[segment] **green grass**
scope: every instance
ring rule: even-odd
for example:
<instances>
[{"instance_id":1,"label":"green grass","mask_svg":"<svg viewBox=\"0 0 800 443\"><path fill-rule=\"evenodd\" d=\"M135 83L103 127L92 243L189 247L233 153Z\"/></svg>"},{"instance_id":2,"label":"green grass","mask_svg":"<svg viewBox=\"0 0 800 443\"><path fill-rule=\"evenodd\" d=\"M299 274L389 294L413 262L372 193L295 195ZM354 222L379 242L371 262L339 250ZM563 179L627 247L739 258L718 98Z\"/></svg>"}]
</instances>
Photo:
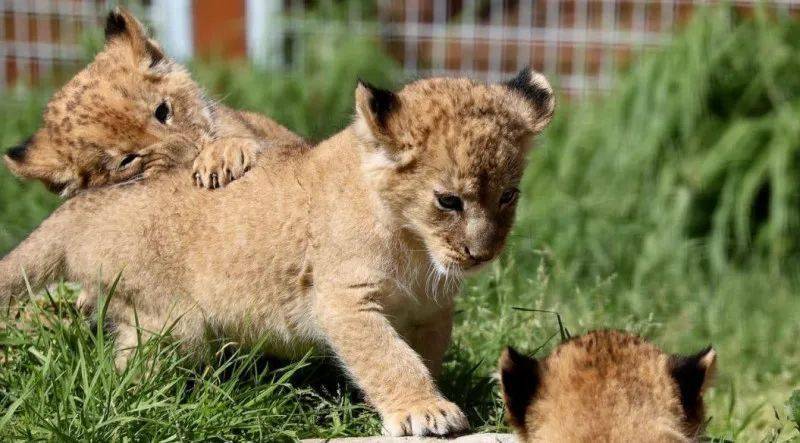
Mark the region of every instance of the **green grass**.
<instances>
[{"instance_id":1,"label":"green grass","mask_svg":"<svg viewBox=\"0 0 800 443\"><path fill-rule=\"evenodd\" d=\"M709 435L737 441L785 441L800 436L800 340L799 204L800 186L800 24L776 19L739 20L722 7L702 15L668 48L646 57L608 96L577 106L562 106L533 154L525 180L518 221L505 254L482 275L466 283L458 302L455 334L441 385L449 397L465 408L475 429L504 430L496 385L490 377L502 347L508 344L545 354L560 339L557 316L530 309L557 311L572 334L602 327L618 327L643 334L672 352L691 352L712 342L719 354L719 377L708 397ZM377 418L329 362L310 355L300 363L276 364L246 349L215 353L200 367L184 364L170 341L158 341L142 351L127 374L112 371L108 337L76 316L67 303L76 294L60 286L49 301L27 303L17 326L0 330L0 439L119 440L219 439L244 440L367 435L379 431ZM277 73L199 63L193 68L201 82L230 104L266 113L304 135L318 140L346 124L351 117L353 80L359 75L386 85L398 81L397 69L374 45L344 37L321 43L308 57L306 73ZM0 173L0 251L12 247L58 203L37 184L19 183L3 169ZM21 91L0 101L0 142L11 145L35 129L48 90Z\"/></svg>"}]
</instances>

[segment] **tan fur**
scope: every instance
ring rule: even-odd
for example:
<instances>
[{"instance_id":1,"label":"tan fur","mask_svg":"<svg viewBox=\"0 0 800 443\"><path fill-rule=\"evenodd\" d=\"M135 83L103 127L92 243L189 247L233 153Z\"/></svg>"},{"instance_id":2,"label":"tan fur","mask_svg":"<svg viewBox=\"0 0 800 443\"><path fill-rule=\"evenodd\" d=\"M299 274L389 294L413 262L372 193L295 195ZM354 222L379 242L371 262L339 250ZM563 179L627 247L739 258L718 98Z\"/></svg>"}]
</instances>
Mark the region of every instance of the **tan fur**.
<instances>
[{"instance_id":1,"label":"tan fur","mask_svg":"<svg viewBox=\"0 0 800 443\"><path fill-rule=\"evenodd\" d=\"M19 272L24 269L33 284L42 284L58 275L80 282L87 288L107 287L120 272L124 272L108 312L117 327L118 367L124 366L135 346L134 309L144 331L158 331L177 318L175 334L189 349L202 346L208 333L247 344L268 336L267 353L282 357L300 356L313 346L333 351L382 416L387 434L443 434L465 429L468 421L458 407L441 396L434 382L451 337L453 302L462 274L473 271L498 254L514 218L515 200L500 203L501 194L518 186L531 136L546 124L552 114L553 100L551 87L531 82L538 74L522 71L515 86L485 85L462 79L437 79L417 81L396 94L359 84L356 95L358 116L354 124L313 149L277 148L264 152L251 172L218 192L203 192L187 184L181 170L127 186L88 191L69 200L0 263L0 295L17 295L25 291ZM459 195L464 200L463 212L439 209L436 191Z\"/></svg>"},{"instance_id":2,"label":"tan fur","mask_svg":"<svg viewBox=\"0 0 800 443\"><path fill-rule=\"evenodd\" d=\"M679 379L687 377L673 371L681 358L667 354L639 337L619 331L595 331L562 344L540 363L507 349L500 361L501 373L509 420L523 442L698 442L703 424L702 393L713 378L715 354L710 348L703 353L695 373L704 380L696 394L700 402L683 409Z\"/></svg>"},{"instance_id":3,"label":"tan fur","mask_svg":"<svg viewBox=\"0 0 800 443\"><path fill-rule=\"evenodd\" d=\"M233 110L211 101L191 78L187 70L165 56L156 42L148 38L142 25L127 11L121 8L109 13L106 45L91 64L77 74L53 96L43 112L43 127L13 155L5 155L5 163L13 173L21 177L39 179L56 192L68 197L80 190L143 178L179 165L193 164L197 184L206 187L222 186L239 177L253 164L255 156L267 145L302 144L300 138L275 122L257 114ZM171 112L165 124L155 118L155 110L164 102Z\"/></svg>"}]
</instances>

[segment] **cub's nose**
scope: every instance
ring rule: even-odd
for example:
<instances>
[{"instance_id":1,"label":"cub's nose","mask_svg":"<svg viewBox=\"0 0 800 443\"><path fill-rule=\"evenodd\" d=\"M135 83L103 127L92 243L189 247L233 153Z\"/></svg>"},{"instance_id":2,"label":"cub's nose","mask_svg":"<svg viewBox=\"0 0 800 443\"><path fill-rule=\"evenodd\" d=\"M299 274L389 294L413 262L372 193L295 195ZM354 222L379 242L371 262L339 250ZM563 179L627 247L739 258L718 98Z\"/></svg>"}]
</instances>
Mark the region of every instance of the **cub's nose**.
<instances>
[{"instance_id":1,"label":"cub's nose","mask_svg":"<svg viewBox=\"0 0 800 443\"><path fill-rule=\"evenodd\" d=\"M27 143L22 145L16 146L11 148L6 152L6 156L11 160L18 162L24 160L27 150Z\"/></svg>"},{"instance_id":2,"label":"cub's nose","mask_svg":"<svg viewBox=\"0 0 800 443\"><path fill-rule=\"evenodd\" d=\"M469 246L464 246L464 252L470 259L476 263L481 263L489 261L493 258L493 254L490 250L486 249L470 249Z\"/></svg>"}]
</instances>

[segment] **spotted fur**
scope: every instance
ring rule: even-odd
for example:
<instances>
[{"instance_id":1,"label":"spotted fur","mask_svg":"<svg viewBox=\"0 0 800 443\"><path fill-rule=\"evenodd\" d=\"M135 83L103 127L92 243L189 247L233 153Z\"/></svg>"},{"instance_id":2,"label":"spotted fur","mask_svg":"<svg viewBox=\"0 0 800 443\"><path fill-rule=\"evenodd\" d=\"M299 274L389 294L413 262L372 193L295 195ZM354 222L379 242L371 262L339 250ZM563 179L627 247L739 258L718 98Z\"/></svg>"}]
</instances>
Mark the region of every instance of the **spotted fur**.
<instances>
[{"instance_id":1,"label":"spotted fur","mask_svg":"<svg viewBox=\"0 0 800 443\"><path fill-rule=\"evenodd\" d=\"M716 353L709 347L689 357L670 355L640 337L620 331L604 330L591 332L560 345L548 357L541 361L522 355L510 348L505 351L500 361L501 378L508 420L523 442L598 442L618 443L638 441L659 442L698 442L704 425L703 393L710 384L715 371Z\"/></svg>"},{"instance_id":2,"label":"spotted fur","mask_svg":"<svg viewBox=\"0 0 800 443\"><path fill-rule=\"evenodd\" d=\"M433 79L414 82L396 93L360 84L356 91L357 118L351 126L311 149L272 149L264 152L251 172L217 193L196 190L174 173L130 186L98 189L70 199L0 263L0 297L17 296L27 288L20 268L34 287L59 277L81 282L84 288L104 287L123 271L107 314L116 324L117 366L124 368L142 331L157 331L174 323L173 331L187 351L202 347L207 336L219 335L245 345L265 337L264 350L279 357L301 356L313 347L334 353L383 418L385 432L394 435L441 435L462 431L469 425L463 412L440 393L434 382L450 340L454 301L462 275L477 270L500 253L516 209L516 192L533 135L549 121L553 96L548 84L530 82L529 88L545 88L550 94L524 94L503 84L490 85L459 79ZM462 200L458 208L443 208L439 198L443 192Z\"/></svg>"},{"instance_id":3,"label":"spotted fur","mask_svg":"<svg viewBox=\"0 0 800 443\"><path fill-rule=\"evenodd\" d=\"M41 180L52 190L69 197L80 190L135 180L178 166L191 166L196 159L193 170L200 178L198 184L212 188L212 174L218 175L217 186L242 175L266 144L301 144L301 139L275 122L257 114L232 110L209 99L183 66L168 58L158 44L148 36L140 22L124 8L117 8L109 13L106 25L106 42L104 48L87 67L78 73L53 96L44 110L42 127L28 140L9 150L3 159L10 170L17 176Z\"/></svg>"}]
</instances>

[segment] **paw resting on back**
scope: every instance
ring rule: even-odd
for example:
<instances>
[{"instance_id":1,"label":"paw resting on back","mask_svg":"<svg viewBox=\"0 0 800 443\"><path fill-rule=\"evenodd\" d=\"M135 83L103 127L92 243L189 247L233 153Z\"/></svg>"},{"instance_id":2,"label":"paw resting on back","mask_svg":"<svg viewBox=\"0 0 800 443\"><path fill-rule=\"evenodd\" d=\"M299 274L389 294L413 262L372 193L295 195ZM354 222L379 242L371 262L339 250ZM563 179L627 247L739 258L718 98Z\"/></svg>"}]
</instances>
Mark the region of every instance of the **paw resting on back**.
<instances>
[{"instance_id":1,"label":"paw resting on back","mask_svg":"<svg viewBox=\"0 0 800 443\"><path fill-rule=\"evenodd\" d=\"M193 178L197 186L212 189L223 187L232 181L242 177L253 165L256 157L262 146L259 140L248 138L222 138L206 144L201 150L193 165Z\"/></svg>"}]
</instances>

